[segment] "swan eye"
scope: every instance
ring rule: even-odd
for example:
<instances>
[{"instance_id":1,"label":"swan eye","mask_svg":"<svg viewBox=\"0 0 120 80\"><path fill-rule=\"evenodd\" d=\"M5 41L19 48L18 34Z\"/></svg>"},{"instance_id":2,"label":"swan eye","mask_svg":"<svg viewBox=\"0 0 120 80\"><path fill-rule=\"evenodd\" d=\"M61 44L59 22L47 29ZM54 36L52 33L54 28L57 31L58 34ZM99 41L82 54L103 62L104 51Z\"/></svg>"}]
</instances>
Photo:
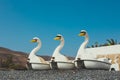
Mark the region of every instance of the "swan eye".
<instances>
[{"instance_id":1,"label":"swan eye","mask_svg":"<svg viewBox=\"0 0 120 80\"><path fill-rule=\"evenodd\" d=\"M57 36L53 39L56 40L60 40L61 38L61 36Z\"/></svg>"},{"instance_id":2,"label":"swan eye","mask_svg":"<svg viewBox=\"0 0 120 80\"><path fill-rule=\"evenodd\" d=\"M85 36L86 34L86 32L80 32L79 36Z\"/></svg>"},{"instance_id":3,"label":"swan eye","mask_svg":"<svg viewBox=\"0 0 120 80\"><path fill-rule=\"evenodd\" d=\"M86 32L79 32L82 33L86 34Z\"/></svg>"},{"instance_id":4,"label":"swan eye","mask_svg":"<svg viewBox=\"0 0 120 80\"><path fill-rule=\"evenodd\" d=\"M33 39L33 40L30 41L32 42L37 42L37 39Z\"/></svg>"},{"instance_id":5,"label":"swan eye","mask_svg":"<svg viewBox=\"0 0 120 80\"><path fill-rule=\"evenodd\" d=\"M61 36L57 36L55 37L60 37L61 39Z\"/></svg>"}]
</instances>

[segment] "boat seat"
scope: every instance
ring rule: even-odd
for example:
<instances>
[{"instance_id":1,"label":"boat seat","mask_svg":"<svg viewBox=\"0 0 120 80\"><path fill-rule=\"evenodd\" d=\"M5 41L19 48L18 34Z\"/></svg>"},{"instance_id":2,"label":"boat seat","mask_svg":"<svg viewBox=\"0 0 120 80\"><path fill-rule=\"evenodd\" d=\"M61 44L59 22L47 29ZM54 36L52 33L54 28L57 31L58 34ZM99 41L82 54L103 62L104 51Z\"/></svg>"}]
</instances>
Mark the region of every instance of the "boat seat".
<instances>
[{"instance_id":1,"label":"boat seat","mask_svg":"<svg viewBox=\"0 0 120 80\"><path fill-rule=\"evenodd\" d=\"M39 57L40 61L43 63L49 64L50 63L46 61L41 57Z\"/></svg>"}]
</instances>

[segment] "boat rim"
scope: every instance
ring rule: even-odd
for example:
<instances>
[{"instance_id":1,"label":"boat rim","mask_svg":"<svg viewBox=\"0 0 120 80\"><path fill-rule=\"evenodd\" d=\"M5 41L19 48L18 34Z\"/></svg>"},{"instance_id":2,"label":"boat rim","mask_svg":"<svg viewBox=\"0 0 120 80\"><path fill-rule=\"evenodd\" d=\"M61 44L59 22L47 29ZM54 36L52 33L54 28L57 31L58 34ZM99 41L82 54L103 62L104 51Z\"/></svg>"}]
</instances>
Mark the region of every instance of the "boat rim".
<instances>
[{"instance_id":1,"label":"boat rim","mask_svg":"<svg viewBox=\"0 0 120 80\"><path fill-rule=\"evenodd\" d=\"M73 64L75 63L70 62L66 62L60 61L54 61L58 63L64 63Z\"/></svg>"},{"instance_id":2,"label":"boat rim","mask_svg":"<svg viewBox=\"0 0 120 80\"><path fill-rule=\"evenodd\" d=\"M48 65L50 64L42 63L34 63L36 62L32 63L34 62L30 63L31 64L41 64Z\"/></svg>"},{"instance_id":3,"label":"boat rim","mask_svg":"<svg viewBox=\"0 0 120 80\"><path fill-rule=\"evenodd\" d=\"M91 60L85 59L82 61L91 61L104 63L111 65L111 63L98 60Z\"/></svg>"}]
</instances>

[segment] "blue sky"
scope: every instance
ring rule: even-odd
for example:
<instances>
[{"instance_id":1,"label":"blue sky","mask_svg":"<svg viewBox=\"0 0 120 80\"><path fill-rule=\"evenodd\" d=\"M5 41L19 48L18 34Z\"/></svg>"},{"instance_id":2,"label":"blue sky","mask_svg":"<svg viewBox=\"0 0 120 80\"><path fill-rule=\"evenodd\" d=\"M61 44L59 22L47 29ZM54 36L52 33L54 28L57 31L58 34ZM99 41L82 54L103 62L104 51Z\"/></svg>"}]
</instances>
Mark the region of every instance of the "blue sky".
<instances>
[{"instance_id":1,"label":"blue sky","mask_svg":"<svg viewBox=\"0 0 120 80\"><path fill-rule=\"evenodd\" d=\"M54 49L58 46L59 42L60 41L54 41L53 38L59 33L63 35L65 39L65 45L61 52L66 55L71 56L76 56L77 51L84 39L83 37L79 37L77 36L80 31L80 30L84 29L88 32L90 39L89 45L94 44L96 41L102 44L102 43L106 42L106 39L111 39L109 38L117 39L120 43L120 1L118 0L0 0L0 45L1 47L5 47L10 49L29 53L37 44L31 43L30 42L31 39L36 36L40 38L42 42L42 47L40 50L37 54L42 55L52 55Z\"/></svg>"}]
</instances>

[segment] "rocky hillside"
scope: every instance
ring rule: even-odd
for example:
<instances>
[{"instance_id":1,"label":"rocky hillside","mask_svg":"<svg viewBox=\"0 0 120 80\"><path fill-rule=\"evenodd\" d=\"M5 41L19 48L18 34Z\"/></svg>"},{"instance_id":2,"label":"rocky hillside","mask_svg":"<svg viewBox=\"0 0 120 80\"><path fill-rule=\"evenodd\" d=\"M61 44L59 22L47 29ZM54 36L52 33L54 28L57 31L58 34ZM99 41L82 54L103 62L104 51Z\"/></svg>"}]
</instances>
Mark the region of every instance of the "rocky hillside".
<instances>
[{"instance_id":1,"label":"rocky hillside","mask_svg":"<svg viewBox=\"0 0 120 80\"><path fill-rule=\"evenodd\" d=\"M17 68L21 69L25 69L26 62L27 60L27 55L28 57L27 53L16 51L11 50L6 48L0 47L0 67L3 68L15 68L19 69Z\"/></svg>"}]
</instances>

